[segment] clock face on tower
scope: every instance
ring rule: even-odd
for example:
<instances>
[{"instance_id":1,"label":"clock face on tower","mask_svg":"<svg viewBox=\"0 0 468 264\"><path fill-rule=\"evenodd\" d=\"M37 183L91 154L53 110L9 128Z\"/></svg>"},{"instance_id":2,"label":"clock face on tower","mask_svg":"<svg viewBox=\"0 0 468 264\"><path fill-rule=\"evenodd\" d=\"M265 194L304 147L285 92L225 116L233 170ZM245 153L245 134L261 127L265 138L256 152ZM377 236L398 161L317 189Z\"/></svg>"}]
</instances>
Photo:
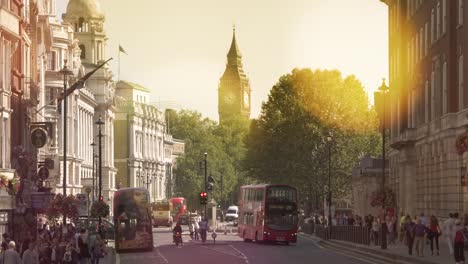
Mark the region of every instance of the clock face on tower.
<instances>
[{"instance_id":1,"label":"clock face on tower","mask_svg":"<svg viewBox=\"0 0 468 264\"><path fill-rule=\"evenodd\" d=\"M249 93L245 91L244 94L244 99L243 97L244 101L244 105L246 108L249 107L250 102L250 98Z\"/></svg>"}]
</instances>

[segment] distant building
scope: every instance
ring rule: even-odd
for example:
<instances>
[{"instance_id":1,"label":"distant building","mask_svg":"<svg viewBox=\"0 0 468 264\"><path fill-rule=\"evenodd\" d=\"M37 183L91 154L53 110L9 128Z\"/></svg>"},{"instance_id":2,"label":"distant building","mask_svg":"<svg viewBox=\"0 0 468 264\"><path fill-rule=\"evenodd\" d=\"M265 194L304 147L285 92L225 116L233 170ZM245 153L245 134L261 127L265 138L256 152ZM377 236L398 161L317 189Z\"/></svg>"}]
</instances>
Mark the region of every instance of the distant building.
<instances>
[{"instance_id":1,"label":"distant building","mask_svg":"<svg viewBox=\"0 0 468 264\"><path fill-rule=\"evenodd\" d=\"M179 142L174 140L168 132L165 117L165 112L149 104L150 90L140 85L125 81L119 81L116 87L116 91L118 106L116 114L115 127L115 164L118 169L117 179L119 187L143 187L149 190L152 202L170 197L166 194L173 191L171 187L173 177L172 174L174 146L178 146ZM180 147L175 149L178 151Z\"/></svg>"},{"instance_id":2,"label":"distant building","mask_svg":"<svg viewBox=\"0 0 468 264\"><path fill-rule=\"evenodd\" d=\"M465 40L468 36L466 21L466 1L459 0L419 1L387 0L389 19L389 102L391 115L390 140L392 149L388 151L390 163L389 185L396 190L398 210L413 215L423 212L427 215L435 215L439 217L447 217L450 212L468 212L468 189L461 185L461 177L466 176L467 158L457 154L456 137L467 132L468 87L463 80L468 80L468 72L465 67L468 63L468 47Z\"/></svg>"},{"instance_id":3,"label":"distant building","mask_svg":"<svg viewBox=\"0 0 468 264\"><path fill-rule=\"evenodd\" d=\"M381 188L382 180L382 158L377 158L368 156L364 156L353 170L352 175L352 204L354 213L358 215L363 216L371 214L375 216L381 212L381 207L371 207L372 194ZM388 176L388 166L386 172L386 176Z\"/></svg>"},{"instance_id":4,"label":"distant building","mask_svg":"<svg viewBox=\"0 0 468 264\"><path fill-rule=\"evenodd\" d=\"M242 58L240 51L238 47L234 29L231 46L227 56L227 62L225 71L220 80L218 94L218 105L219 121L227 120L231 118L242 117L249 119L251 111L251 90L249 81L247 76L243 69Z\"/></svg>"}]
</instances>

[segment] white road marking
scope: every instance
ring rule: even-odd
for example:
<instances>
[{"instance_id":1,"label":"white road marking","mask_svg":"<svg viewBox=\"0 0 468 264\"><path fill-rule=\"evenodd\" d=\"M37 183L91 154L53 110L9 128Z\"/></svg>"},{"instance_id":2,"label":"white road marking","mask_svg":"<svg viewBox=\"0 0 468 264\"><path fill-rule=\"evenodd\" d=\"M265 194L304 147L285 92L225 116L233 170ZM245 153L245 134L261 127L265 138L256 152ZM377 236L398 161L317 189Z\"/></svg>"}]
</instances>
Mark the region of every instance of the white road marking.
<instances>
[{"instance_id":1,"label":"white road marking","mask_svg":"<svg viewBox=\"0 0 468 264\"><path fill-rule=\"evenodd\" d=\"M169 263L166 257L163 256L159 249L160 248L156 248L156 252L160 258L161 258L165 261L163 262L167 264Z\"/></svg>"},{"instance_id":2,"label":"white road marking","mask_svg":"<svg viewBox=\"0 0 468 264\"><path fill-rule=\"evenodd\" d=\"M236 254L229 252L221 250L206 246L201 246L204 248L214 251L222 253L228 255L236 257L243 259L245 258L242 255L238 254Z\"/></svg>"},{"instance_id":3,"label":"white road marking","mask_svg":"<svg viewBox=\"0 0 468 264\"><path fill-rule=\"evenodd\" d=\"M315 246L321 249L324 249L324 247L319 244L316 240L308 237L302 234L299 235L302 237L302 238L312 242L314 245Z\"/></svg>"},{"instance_id":4,"label":"white road marking","mask_svg":"<svg viewBox=\"0 0 468 264\"><path fill-rule=\"evenodd\" d=\"M244 260L246 264L249 264L249 261L246 255L232 245L228 245L241 255Z\"/></svg>"}]
</instances>

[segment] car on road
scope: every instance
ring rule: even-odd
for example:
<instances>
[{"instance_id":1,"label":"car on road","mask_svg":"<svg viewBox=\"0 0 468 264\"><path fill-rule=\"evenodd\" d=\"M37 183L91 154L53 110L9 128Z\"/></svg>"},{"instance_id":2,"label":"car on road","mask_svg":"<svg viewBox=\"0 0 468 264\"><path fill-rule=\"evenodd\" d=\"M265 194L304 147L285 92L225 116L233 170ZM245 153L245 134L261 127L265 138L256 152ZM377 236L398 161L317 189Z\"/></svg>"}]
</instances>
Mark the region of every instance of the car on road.
<instances>
[{"instance_id":1,"label":"car on road","mask_svg":"<svg viewBox=\"0 0 468 264\"><path fill-rule=\"evenodd\" d=\"M225 219L226 221L230 221L237 220L238 218L238 210L239 212L238 206L229 206L226 213Z\"/></svg>"}]
</instances>

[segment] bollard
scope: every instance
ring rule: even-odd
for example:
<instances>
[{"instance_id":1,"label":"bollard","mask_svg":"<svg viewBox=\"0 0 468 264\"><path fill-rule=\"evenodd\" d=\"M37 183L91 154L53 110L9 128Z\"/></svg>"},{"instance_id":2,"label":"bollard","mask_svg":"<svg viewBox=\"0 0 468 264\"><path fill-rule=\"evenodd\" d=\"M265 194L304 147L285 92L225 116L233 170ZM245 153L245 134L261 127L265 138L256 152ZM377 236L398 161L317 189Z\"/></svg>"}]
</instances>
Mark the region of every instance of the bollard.
<instances>
[{"instance_id":1,"label":"bollard","mask_svg":"<svg viewBox=\"0 0 468 264\"><path fill-rule=\"evenodd\" d=\"M211 236L212 236L214 243L215 245L216 242L216 238L217 236L216 232L213 232Z\"/></svg>"},{"instance_id":2,"label":"bollard","mask_svg":"<svg viewBox=\"0 0 468 264\"><path fill-rule=\"evenodd\" d=\"M228 227L224 226L224 235L227 235L227 228Z\"/></svg>"}]
</instances>

